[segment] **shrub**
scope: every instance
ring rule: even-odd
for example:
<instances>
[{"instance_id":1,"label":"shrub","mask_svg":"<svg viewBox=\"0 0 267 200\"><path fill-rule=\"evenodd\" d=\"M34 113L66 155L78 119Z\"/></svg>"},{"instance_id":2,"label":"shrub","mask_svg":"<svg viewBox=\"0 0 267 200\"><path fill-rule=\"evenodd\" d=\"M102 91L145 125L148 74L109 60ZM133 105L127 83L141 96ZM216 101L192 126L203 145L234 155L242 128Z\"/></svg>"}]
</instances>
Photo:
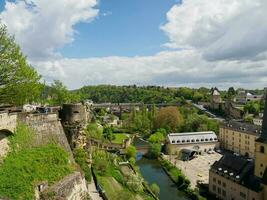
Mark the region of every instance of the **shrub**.
<instances>
[{"instance_id":1,"label":"shrub","mask_svg":"<svg viewBox=\"0 0 267 200\"><path fill-rule=\"evenodd\" d=\"M159 196L160 190L159 186L155 183L154 183L152 184L151 184L150 188L155 195L158 196Z\"/></svg>"},{"instance_id":2,"label":"shrub","mask_svg":"<svg viewBox=\"0 0 267 200\"><path fill-rule=\"evenodd\" d=\"M91 180L91 171L87 163L88 153L82 148L75 148L73 154L74 152L74 157L76 162L81 168L84 173L85 177L86 180L90 182Z\"/></svg>"},{"instance_id":3,"label":"shrub","mask_svg":"<svg viewBox=\"0 0 267 200\"><path fill-rule=\"evenodd\" d=\"M34 191L35 183L41 181L48 181L49 185L59 180L71 172L73 169L69 163L68 155L62 148L55 145L47 145L45 146L27 149L23 149L17 152L12 152L8 154L0 168L0 196L16 200L17 199L33 199L34 195Z\"/></svg>"}]
</instances>

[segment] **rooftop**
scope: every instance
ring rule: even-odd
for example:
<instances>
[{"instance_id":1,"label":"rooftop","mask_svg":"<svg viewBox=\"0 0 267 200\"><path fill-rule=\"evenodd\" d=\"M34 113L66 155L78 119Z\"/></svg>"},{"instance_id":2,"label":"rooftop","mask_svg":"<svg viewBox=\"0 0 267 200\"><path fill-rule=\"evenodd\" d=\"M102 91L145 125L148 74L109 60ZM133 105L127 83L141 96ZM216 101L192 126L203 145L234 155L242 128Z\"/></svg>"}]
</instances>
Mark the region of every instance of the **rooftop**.
<instances>
[{"instance_id":1,"label":"rooftop","mask_svg":"<svg viewBox=\"0 0 267 200\"><path fill-rule=\"evenodd\" d=\"M221 126L226 128L229 129L243 133L244 133L256 136L260 136L261 132L261 126L256 125L243 122L233 121L226 121L221 124Z\"/></svg>"},{"instance_id":2,"label":"rooftop","mask_svg":"<svg viewBox=\"0 0 267 200\"><path fill-rule=\"evenodd\" d=\"M168 141L172 144L180 144L197 143L202 143L213 142L217 142L217 135L212 131L208 131L204 132L195 132L177 133L171 133L167 135Z\"/></svg>"},{"instance_id":3,"label":"rooftop","mask_svg":"<svg viewBox=\"0 0 267 200\"><path fill-rule=\"evenodd\" d=\"M237 156L232 154L225 154L220 160L215 162L211 167L211 170L220 175L226 178L228 178L234 181L239 184L244 186L250 189L255 191L259 191L260 189L261 180L255 176L253 175L254 165L252 160L241 156Z\"/></svg>"}]
</instances>

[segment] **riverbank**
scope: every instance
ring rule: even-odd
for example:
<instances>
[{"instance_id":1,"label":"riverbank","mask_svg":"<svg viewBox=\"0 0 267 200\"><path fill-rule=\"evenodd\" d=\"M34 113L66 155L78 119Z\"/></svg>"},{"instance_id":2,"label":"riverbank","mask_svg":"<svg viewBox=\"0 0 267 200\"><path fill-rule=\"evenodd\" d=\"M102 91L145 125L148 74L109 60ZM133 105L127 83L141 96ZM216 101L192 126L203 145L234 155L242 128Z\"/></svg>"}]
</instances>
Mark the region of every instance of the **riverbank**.
<instances>
[{"instance_id":1,"label":"riverbank","mask_svg":"<svg viewBox=\"0 0 267 200\"><path fill-rule=\"evenodd\" d=\"M165 200L167 199L170 200L189 200L189 198L183 192L179 191L177 187L171 180L167 175L160 164L158 160L152 160L144 158L139 159L136 163L139 167L140 172L144 178L148 183L149 184L156 183L160 188L159 200Z\"/></svg>"},{"instance_id":2,"label":"riverbank","mask_svg":"<svg viewBox=\"0 0 267 200\"><path fill-rule=\"evenodd\" d=\"M190 186L190 182L188 178L183 174L181 170L177 168L177 167L167 160L164 159L160 157L158 159L160 164L165 172L173 182L177 186L179 190L183 191L191 200L205 200L205 198L199 195L197 191L193 190Z\"/></svg>"}]
</instances>

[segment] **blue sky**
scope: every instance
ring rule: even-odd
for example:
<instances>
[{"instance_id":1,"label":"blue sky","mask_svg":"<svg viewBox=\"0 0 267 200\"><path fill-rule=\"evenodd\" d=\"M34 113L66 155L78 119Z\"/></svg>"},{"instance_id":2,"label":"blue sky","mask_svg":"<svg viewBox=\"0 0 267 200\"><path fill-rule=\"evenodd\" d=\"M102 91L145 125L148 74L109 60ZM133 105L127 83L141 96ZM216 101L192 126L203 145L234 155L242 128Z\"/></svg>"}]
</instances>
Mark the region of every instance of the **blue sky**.
<instances>
[{"instance_id":1,"label":"blue sky","mask_svg":"<svg viewBox=\"0 0 267 200\"><path fill-rule=\"evenodd\" d=\"M143 56L152 55L166 48L161 46L169 40L163 31L159 29L159 25L166 23L166 12L178 1L172 0L100 0L98 7L101 14L90 23L80 23L74 26L78 32L75 37L75 41L72 43L67 45L59 51L66 57L84 58L88 57L117 56Z\"/></svg>"}]
</instances>

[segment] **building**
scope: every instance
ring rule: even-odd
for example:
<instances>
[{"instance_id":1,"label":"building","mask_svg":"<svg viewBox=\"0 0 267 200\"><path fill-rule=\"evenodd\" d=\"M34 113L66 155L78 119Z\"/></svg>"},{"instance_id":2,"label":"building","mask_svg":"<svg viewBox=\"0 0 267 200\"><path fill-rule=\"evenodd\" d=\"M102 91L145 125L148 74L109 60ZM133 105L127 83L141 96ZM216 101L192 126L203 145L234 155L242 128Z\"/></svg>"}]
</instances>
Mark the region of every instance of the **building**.
<instances>
[{"instance_id":1,"label":"building","mask_svg":"<svg viewBox=\"0 0 267 200\"><path fill-rule=\"evenodd\" d=\"M262 125L263 120L264 119L260 118L256 117L258 118L253 118L253 124L260 126Z\"/></svg>"},{"instance_id":2,"label":"building","mask_svg":"<svg viewBox=\"0 0 267 200\"><path fill-rule=\"evenodd\" d=\"M254 101L261 101L263 99L263 95L254 95L248 92L244 91L239 91L237 95L234 100L236 103L241 104L246 104L247 102Z\"/></svg>"},{"instance_id":3,"label":"building","mask_svg":"<svg viewBox=\"0 0 267 200\"><path fill-rule=\"evenodd\" d=\"M222 102L221 95L218 89L215 87L216 88L212 88L210 94L211 94L210 99L210 103L209 108L215 110L222 110L224 105L224 102Z\"/></svg>"},{"instance_id":4,"label":"building","mask_svg":"<svg viewBox=\"0 0 267 200\"><path fill-rule=\"evenodd\" d=\"M221 148L232 151L239 154L247 157L254 158L255 156L255 140L259 138L261 131L261 127L256 125L241 122L233 121L227 121L229 122L224 122L220 124L219 133L219 139Z\"/></svg>"},{"instance_id":5,"label":"building","mask_svg":"<svg viewBox=\"0 0 267 200\"><path fill-rule=\"evenodd\" d=\"M229 154L225 154L220 160L215 162L211 167L209 174L209 189L210 193L214 194L217 198L225 200L262 200L261 181L259 177L254 176L253 171L254 163L250 160L243 157L233 155Z\"/></svg>"},{"instance_id":6,"label":"building","mask_svg":"<svg viewBox=\"0 0 267 200\"><path fill-rule=\"evenodd\" d=\"M179 154L179 152L183 149L193 150L199 153L206 152L213 150L219 147L219 143L216 134L212 131L208 131L206 132L198 132L178 133L172 133L168 134L167 139L167 150L168 154Z\"/></svg>"},{"instance_id":7,"label":"building","mask_svg":"<svg viewBox=\"0 0 267 200\"><path fill-rule=\"evenodd\" d=\"M264 114L261 132L260 136L256 139L255 144L255 150L254 154L255 160L246 158L245 157L228 154L224 155L220 160L215 162L211 167L209 171L209 189L210 193L215 195L217 198L225 200L267 200L267 102L266 100Z\"/></svg>"}]
</instances>

